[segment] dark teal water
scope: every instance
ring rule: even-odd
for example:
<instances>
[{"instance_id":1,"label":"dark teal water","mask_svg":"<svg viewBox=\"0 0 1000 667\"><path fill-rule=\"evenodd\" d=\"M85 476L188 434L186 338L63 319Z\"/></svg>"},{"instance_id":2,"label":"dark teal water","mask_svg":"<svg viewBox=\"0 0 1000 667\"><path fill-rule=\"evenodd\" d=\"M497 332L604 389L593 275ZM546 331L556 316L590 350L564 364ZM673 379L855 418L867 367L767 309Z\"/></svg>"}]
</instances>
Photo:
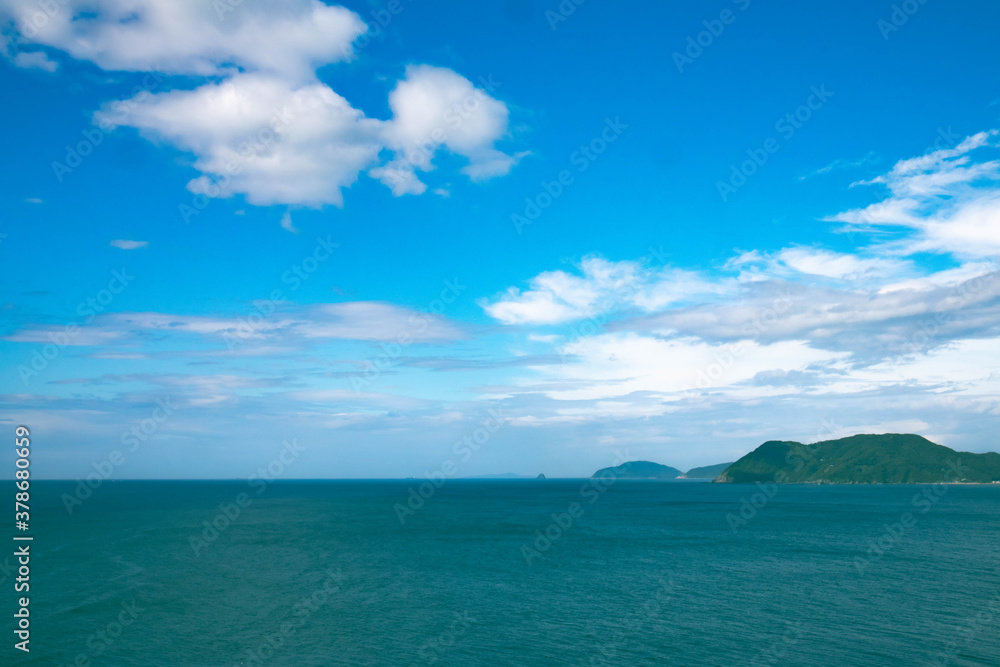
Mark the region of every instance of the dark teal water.
<instances>
[{"instance_id":1,"label":"dark teal water","mask_svg":"<svg viewBox=\"0 0 1000 667\"><path fill-rule=\"evenodd\" d=\"M51 482L32 486L31 656L14 650L11 615L5 623L0 665L241 665L590 665L1000 665L1000 486L784 486L734 533L726 515L738 516L743 498L761 503L756 486L619 481L601 494L580 480L512 481L451 480L401 525L393 509L417 482L275 482L261 491L239 482L128 482L103 485L69 516L58 497L75 485ZM252 500L211 542L191 543L242 492ZM1 572L4 610L14 610L13 579ZM554 541L534 541L548 527Z\"/></svg>"}]
</instances>

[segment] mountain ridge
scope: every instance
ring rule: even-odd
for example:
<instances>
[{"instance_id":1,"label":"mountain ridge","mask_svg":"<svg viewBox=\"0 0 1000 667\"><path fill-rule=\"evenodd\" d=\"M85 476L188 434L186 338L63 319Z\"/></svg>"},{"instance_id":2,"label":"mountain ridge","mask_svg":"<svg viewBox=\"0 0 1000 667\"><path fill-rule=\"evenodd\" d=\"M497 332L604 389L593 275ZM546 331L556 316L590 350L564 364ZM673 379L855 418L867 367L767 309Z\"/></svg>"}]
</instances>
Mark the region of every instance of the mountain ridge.
<instances>
[{"instance_id":1,"label":"mountain ridge","mask_svg":"<svg viewBox=\"0 0 1000 667\"><path fill-rule=\"evenodd\" d=\"M819 442L807 445L793 441L767 441L735 462L715 479L715 483L755 483L759 482L861 484L947 483L988 483L1000 481L1000 454L992 452L981 454L956 451L915 434L859 434L844 438Z\"/></svg>"},{"instance_id":2,"label":"mountain ridge","mask_svg":"<svg viewBox=\"0 0 1000 667\"><path fill-rule=\"evenodd\" d=\"M625 479L709 479L717 483L753 483L757 482L855 484L953 483L1000 483L1000 453L993 452L983 453L960 452L933 442L919 434L861 434L809 444L792 441L769 440L734 462L692 468L685 473L674 467L648 461L631 461L598 470L591 477L611 477Z\"/></svg>"}]
</instances>

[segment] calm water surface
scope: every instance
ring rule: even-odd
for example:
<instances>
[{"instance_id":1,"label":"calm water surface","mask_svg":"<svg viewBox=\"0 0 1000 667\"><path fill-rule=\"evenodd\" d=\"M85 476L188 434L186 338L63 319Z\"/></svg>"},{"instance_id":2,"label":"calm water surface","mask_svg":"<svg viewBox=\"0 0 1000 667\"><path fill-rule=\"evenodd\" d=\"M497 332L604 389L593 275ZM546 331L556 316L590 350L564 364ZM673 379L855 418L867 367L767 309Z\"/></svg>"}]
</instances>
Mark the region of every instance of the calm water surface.
<instances>
[{"instance_id":1,"label":"calm water surface","mask_svg":"<svg viewBox=\"0 0 1000 667\"><path fill-rule=\"evenodd\" d=\"M401 523L397 515L418 481L276 482L262 489L242 482L122 482L103 485L69 515L59 498L76 484L50 482L33 485L31 588L32 636L30 657L14 650L8 622L0 665L84 665L439 665L1000 665L1000 486L784 486L768 499L754 486L620 480L600 493L585 480L449 481ZM3 604L13 611L12 576L4 569Z\"/></svg>"}]
</instances>

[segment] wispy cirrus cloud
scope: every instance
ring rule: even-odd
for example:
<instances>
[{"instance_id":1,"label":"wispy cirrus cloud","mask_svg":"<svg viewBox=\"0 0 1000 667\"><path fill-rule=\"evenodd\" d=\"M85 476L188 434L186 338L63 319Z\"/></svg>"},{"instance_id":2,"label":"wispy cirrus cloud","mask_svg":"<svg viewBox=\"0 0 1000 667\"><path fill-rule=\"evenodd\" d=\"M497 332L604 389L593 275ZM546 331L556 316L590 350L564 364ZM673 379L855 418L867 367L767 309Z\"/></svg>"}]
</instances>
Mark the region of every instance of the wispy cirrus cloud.
<instances>
[{"instance_id":1,"label":"wispy cirrus cloud","mask_svg":"<svg viewBox=\"0 0 1000 667\"><path fill-rule=\"evenodd\" d=\"M441 316L381 302L347 302L343 303L300 306L288 303L265 318L257 309L246 315L220 317L149 312L131 313L126 312L97 315L91 323L81 326L77 335L67 340L66 345L77 346L105 345L116 342L140 343L155 335L168 334L172 336L187 335L203 338L212 343L224 343L227 337L245 342L265 345L277 342L296 345L327 340L394 341L404 334L414 343L438 342L460 340L468 336L461 328ZM63 327L26 325L3 338L12 342L48 343Z\"/></svg>"},{"instance_id":2,"label":"wispy cirrus cloud","mask_svg":"<svg viewBox=\"0 0 1000 667\"><path fill-rule=\"evenodd\" d=\"M125 250L132 250L146 247L150 244L146 241L127 240L121 239L118 239L110 241L110 246Z\"/></svg>"},{"instance_id":3,"label":"wispy cirrus cloud","mask_svg":"<svg viewBox=\"0 0 1000 667\"><path fill-rule=\"evenodd\" d=\"M902 235L899 239L883 245L882 252L900 255L911 255L922 252L951 254L966 260L984 258L1000 254L1000 159L995 158L1000 131L988 130L968 137L956 146L897 162L889 172L857 185L882 186L890 192L888 197L865 207L850 210L825 218L831 221L847 223L848 227L865 232L870 226L888 228Z\"/></svg>"},{"instance_id":4,"label":"wispy cirrus cloud","mask_svg":"<svg viewBox=\"0 0 1000 667\"><path fill-rule=\"evenodd\" d=\"M836 171L856 168L870 164L877 164L881 159L873 150L863 157L855 159L851 159L839 158L807 174L800 177L800 180L805 180L812 177L829 173Z\"/></svg>"}]
</instances>

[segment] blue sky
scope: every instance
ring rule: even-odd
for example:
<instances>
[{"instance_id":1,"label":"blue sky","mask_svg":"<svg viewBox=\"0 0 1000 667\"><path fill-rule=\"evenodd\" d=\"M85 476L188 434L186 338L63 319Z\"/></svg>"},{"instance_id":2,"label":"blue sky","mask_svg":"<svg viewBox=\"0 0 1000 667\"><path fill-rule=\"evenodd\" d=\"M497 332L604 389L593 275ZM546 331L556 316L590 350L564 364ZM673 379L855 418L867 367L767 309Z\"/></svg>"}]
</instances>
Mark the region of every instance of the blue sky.
<instances>
[{"instance_id":1,"label":"blue sky","mask_svg":"<svg viewBox=\"0 0 1000 667\"><path fill-rule=\"evenodd\" d=\"M35 471L45 477L82 479L117 450L127 450L113 477L244 477L274 457L288 438L305 447L289 477L421 477L455 458L459 474L586 475L624 455L685 467L733 460L770 437L811 441L858 432L917 432L960 450L997 450L1000 289L1000 197L996 130L1000 125L995 3L761 3L751 0L666 4L515 0L483 4L394 2L173 3L153 11L126 0L2 1L6 133L0 249L0 398L4 423L30 425L36 431ZM455 444L479 438L473 451Z\"/></svg>"}]
</instances>

